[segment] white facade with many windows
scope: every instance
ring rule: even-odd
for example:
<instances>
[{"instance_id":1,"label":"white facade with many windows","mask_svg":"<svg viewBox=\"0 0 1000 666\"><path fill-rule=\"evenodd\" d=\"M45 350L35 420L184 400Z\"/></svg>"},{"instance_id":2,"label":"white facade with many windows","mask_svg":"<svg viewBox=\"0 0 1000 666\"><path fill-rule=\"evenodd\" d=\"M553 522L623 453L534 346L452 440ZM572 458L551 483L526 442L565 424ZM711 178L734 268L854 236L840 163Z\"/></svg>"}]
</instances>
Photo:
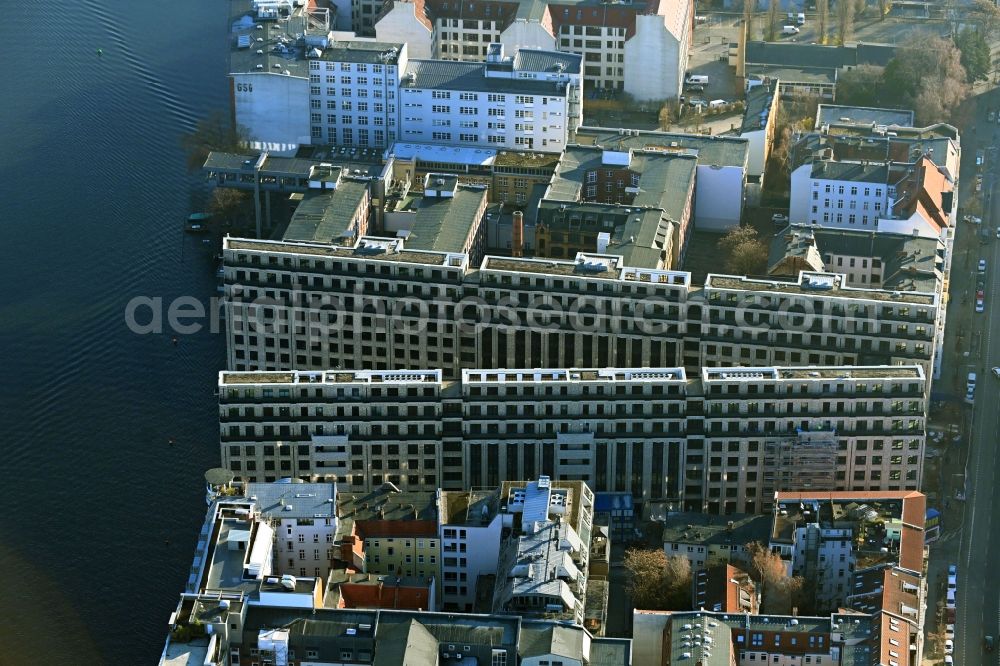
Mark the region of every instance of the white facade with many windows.
<instances>
[{"instance_id":1,"label":"white facade with many windows","mask_svg":"<svg viewBox=\"0 0 1000 666\"><path fill-rule=\"evenodd\" d=\"M806 164L793 171L791 178L791 195L790 218L792 222L832 227L875 230L877 220L886 215L895 193L895 188L887 182L889 171L887 165L873 165L821 162ZM842 177L829 172L835 169Z\"/></svg>"},{"instance_id":2,"label":"white facade with many windows","mask_svg":"<svg viewBox=\"0 0 1000 666\"><path fill-rule=\"evenodd\" d=\"M537 51L520 51L511 58L504 59L502 47L493 44L491 48L496 54L487 63L453 62L438 60L410 60L400 83L400 139L404 141L457 144L487 148L561 152L573 138L576 127L580 125L580 58L574 55Z\"/></svg>"},{"instance_id":3,"label":"white facade with many windows","mask_svg":"<svg viewBox=\"0 0 1000 666\"><path fill-rule=\"evenodd\" d=\"M367 146L383 148L395 142L399 136L397 98L400 74L407 61L406 45L374 42L332 42L328 48L312 50L309 61L309 105L310 137L312 143L348 146Z\"/></svg>"}]
</instances>

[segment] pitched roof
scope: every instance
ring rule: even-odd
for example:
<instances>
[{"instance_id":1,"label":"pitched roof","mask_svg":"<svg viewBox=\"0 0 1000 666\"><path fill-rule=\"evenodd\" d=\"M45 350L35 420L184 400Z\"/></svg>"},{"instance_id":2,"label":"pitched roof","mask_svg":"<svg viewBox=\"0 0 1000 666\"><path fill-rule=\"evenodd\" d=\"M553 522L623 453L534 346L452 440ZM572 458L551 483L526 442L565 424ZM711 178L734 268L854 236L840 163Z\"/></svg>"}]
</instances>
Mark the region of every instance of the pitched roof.
<instances>
[{"instance_id":1,"label":"pitched roof","mask_svg":"<svg viewBox=\"0 0 1000 666\"><path fill-rule=\"evenodd\" d=\"M325 243L334 243L340 240L353 238L357 234L357 230L351 227L351 223L358 211L363 205L368 194L369 180L341 177L336 189L307 193L296 209L283 236L283 240L315 241Z\"/></svg>"},{"instance_id":2,"label":"pitched roof","mask_svg":"<svg viewBox=\"0 0 1000 666\"><path fill-rule=\"evenodd\" d=\"M434 637L421 623L414 619L399 624L379 623L376 635L376 648L373 662L374 666L436 666L438 662L438 642Z\"/></svg>"}]
</instances>

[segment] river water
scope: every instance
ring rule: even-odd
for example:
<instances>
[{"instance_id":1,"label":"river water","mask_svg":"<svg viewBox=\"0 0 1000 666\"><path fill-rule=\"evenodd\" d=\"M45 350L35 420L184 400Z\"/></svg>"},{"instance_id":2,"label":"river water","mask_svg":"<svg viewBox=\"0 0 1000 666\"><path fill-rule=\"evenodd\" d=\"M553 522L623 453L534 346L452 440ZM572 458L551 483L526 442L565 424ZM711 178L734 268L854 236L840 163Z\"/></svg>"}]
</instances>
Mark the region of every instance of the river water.
<instances>
[{"instance_id":1,"label":"river water","mask_svg":"<svg viewBox=\"0 0 1000 666\"><path fill-rule=\"evenodd\" d=\"M178 137L213 109L226 109L227 2L220 0L127 1L121 0L54 1L46 3L8 2L0 25L0 283L0 447L0 664L154 664L163 645L168 619L183 585L204 511L202 473L219 460L214 380L224 361L224 340L208 331L186 335L132 333L125 323L125 305L135 296L160 297L165 305L180 295L206 301L216 295L210 250L182 231L182 222L204 188L201 176L187 173Z\"/></svg>"}]
</instances>

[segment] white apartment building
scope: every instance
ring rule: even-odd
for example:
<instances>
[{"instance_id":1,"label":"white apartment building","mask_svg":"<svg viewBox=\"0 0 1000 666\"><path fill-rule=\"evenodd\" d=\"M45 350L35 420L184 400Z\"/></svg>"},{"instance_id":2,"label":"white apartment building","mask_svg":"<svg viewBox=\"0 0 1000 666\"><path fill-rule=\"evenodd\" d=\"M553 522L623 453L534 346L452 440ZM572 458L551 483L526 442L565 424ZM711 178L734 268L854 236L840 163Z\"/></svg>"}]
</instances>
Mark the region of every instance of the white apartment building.
<instances>
[{"instance_id":1,"label":"white apartment building","mask_svg":"<svg viewBox=\"0 0 1000 666\"><path fill-rule=\"evenodd\" d=\"M407 45L356 40L330 42L312 47L308 52L310 142L320 144L385 148L399 139L397 95L401 73L407 64Z\"/></svg>"},{"instance_id":2,"label":"white apartment building","mask_svg":"<svg viewBox=\"0 0 1000 666\"><path fill-rule=\"evenodd\" d=\"M499 487L463 490L443 491L438 492L441 553L441 569L443 582L442 601L444 610L472 611L475 605L477 581L483 576L494 576L497 570L503 536L504 516L500 513L501 499Z\"/></svg>"},{"instance_id":3,"label":"white apartment building","mask_svg":"<svg viewBox=\"0 0 1000 666\"><path fill-rule=\"evenodd\" d=\"M334 554L334 539L337 529L336 483L303 483L286 479L275 483L245 483L244 495L253 505L252 511L271 526L274 532L274 568L282 574L327 579Z\"/></svg>"},{"instance_id":4,"label":"white apartment building","mask_svg":"<svg viewBox=\"0 0 1000 666\"><path fill-rule=\"evenodd\" d=\"M486 58L490 43L500 43L509 51L520 49L556 50L578 54L583 58L583 77L589 87L625 92L642 101L676 98L680 93L690 47L694 9L693 3L682 0L645 0L624 4L579 3L572 5L549 4L540 0L521 0L510 2L456 0L396 0L387 4L374 27L380 40L408 42L415 57L418 52L442 59L479 61ZM658 76L648 76L653 70Z\"/></svg>"},{"instance_id":5,"label":"white apartment building","mask_svg":"<svg viewBox=\"0 0 1000 666\"><path fill-rule=\"evenodd\" d=\"M594 493L581 481L555 481L543 474L535 481L505 482L501 488L504 524L512 530L512 538L502 547L493 602L494 612L515 613L523 617L556 617L579 625L583 625L594 505Z\"/></svg>"},{"instance_id":6,"label":"white apartment building","mask_svg":"<svg viewBox=\"0 0 1000 666\"><path fill-rule=\"evenodd\" d=\"M560 153L573 139L575 130L581 121L580 60L578 56L551 51L518 50L512 58L505 58L502 45L491 45L486 62L456 62L441 60L409 60L400 84L400 139L409 142L424 142Z\"/></svg>"},{"instance_id":7,"label":"white apartment building","mask_svg":"<svg viewBox=\"0 0 1000 666\"><path fill-rule=\"evenodd\" d=\"M874 230L878 219L886 214L896 193L894 183L890 183L890 166L886 164L824 161L818 161L800 167L792 173L792 195L790 213L791 220L810 224L845 228Z\"/></svg>"}]
</instances>

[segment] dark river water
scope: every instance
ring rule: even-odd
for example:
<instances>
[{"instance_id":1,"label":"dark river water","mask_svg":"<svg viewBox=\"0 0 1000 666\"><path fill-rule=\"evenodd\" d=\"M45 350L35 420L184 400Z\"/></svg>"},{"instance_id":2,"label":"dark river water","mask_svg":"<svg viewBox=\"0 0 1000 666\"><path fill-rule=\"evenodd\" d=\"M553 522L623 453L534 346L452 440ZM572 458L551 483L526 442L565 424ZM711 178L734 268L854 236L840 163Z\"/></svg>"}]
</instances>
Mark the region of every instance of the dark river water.
<instances>
[{"instance_id":1,"label":"dark river water","mask_svg":"<svg viewBox=\"0 0 1000 666\"><path fill-rule=\"evenodd\" d=\"M164 305L183 295L206 301L216 295L210 249L182 233L182 221L205 192L201 176L187 173L178 137L213 109L225 109L227 1L223 0L121 1L4 2L0 35L0 383L0 664L150 664L158 660L169 618L182 588L204 510L202 472L218 462L215 380L224 358L224 340L206 331L171 339L172 333L138 335L125 325L126 304L135 296L162 298Z\"/></svg>"}]
</instances>

